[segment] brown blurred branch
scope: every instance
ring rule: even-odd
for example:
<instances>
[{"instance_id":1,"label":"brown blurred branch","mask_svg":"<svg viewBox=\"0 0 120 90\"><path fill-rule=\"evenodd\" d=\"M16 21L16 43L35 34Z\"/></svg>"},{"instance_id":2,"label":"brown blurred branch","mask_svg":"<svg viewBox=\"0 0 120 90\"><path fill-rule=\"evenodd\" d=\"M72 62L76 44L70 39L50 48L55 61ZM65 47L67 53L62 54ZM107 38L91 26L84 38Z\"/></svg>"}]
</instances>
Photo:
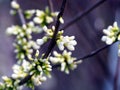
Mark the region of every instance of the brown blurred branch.
<instances>
[{"instance_id":1,"label":"brown blurred branch","mask_svg":"<svg viewBox=\"0 0 120 90\"><path fill-rule=\"evenodd\" d=\"M55 30L52 38L47 50L44 56L43 57L43 58L47 58L50 53L54 47L56 43L56 36L59 30L60 22L60 17L64 16L63 15L66 4L66 1L68 0L63 0L62 5L60 11L60 13L58 15L55 27Z\"/></svg>"},{"instance_id":2,"label":"brown blurred branch","mask_svg":"<svg viewBox=\"0 0 120 90\"><path fill-rule=\"evenodd\" d=\"M63 16L64 10L65 9L66 3L67 0L63 0L62 5L61 5L60 13L58 14L57 21L56 20L55 31L51 41L49 45L48 48L44 56L43 56L43 58L47 58L51 51L52 51L53 48L53 49L56 43L56 35L57 35L59 29L60 23L59 19L60 19L60 17L62 17ZM32 77L32 75L29 75L24 78L24 79L23 79L19 82L19 85L22 85L25 84ZM34 74L33 74L34 75Z\"/></svg>"},{"instance_id":3,"label":"brown blurred branch","mask_svg":"<svg viewBox=\"0 0 120 90\"><path fill-rule=\"evenodd\" d=\"M69 21L68 22L68 23L63 26L60 30L63 30L67 28L78 21L79 20L81 19L92 11L98 7L106 1L108 0L102 0L98 2L97 3L86 10L81 14L82 13L78 13L78 15L74 17L74 18Z\"/></svg>"},{"instance_id":4,"label":"brown blurred branch","mask_svg":"<svg viewBox=\"0 0 120 90\"><path fill-rule=\"evenodd\" d=\"M50 8L50 12L54 12L54 10L52 0L48 0L49 8Z\"/></svg>"},{"instance_id":5,"label":"brown blurred branch","mask_svg":"<svg viewBox=\"0 0 120 90\"><path fill-rule=\"evenodd\" d=\"M26 23L26 21L21 8L20 7L17 11L22 25L25 25ZM16 1L17 3L17 0L10 0L12 1Z\"/></svg>"},{"instance_id":6,"label":"brown blurred branch","mask_svg":"<svg viewBox=\"0 0 120 90\"><path fill-rule=\"evenodd\" d=\"M93 51L86 55L77 59L78 60L84 60L93 56L97 54L103 50L109 47L110 46L112 45L106 45L102 47Z\"/></svg>"},{"instance_id":7,"label":"brown blurred branch","mask_svg":"<svg viewBox=\"0 0 120 90\"><path fill-rule=\"evenodd\" d=\"M22 12L22 9L18 9L18 14L20 18L22 25L26 25L26 21Z\"/></svg>"}]
</instances>

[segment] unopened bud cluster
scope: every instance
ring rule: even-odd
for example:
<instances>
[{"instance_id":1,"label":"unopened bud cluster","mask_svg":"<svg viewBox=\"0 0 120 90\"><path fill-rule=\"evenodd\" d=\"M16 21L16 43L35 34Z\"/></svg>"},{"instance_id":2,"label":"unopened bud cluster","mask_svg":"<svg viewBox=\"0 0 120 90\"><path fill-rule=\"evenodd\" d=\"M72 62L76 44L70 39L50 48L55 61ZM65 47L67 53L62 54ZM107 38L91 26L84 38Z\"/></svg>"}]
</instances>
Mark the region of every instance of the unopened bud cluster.
<instances>
[{"instance_id":1,"label":"unopened bud cluster","mask_svg":"<svg viewBox=\"0 0 120 90\"><path fill-rule=\"evenodd\" d=\"M119 28L117 24L117 22L114 22L113 26L109 26L107 29L103 29L103 33L106 34L102 37L102 41L103 41L107 44L109 45L116 41L116 40L120 40L120 32Z\"/></svg>"},{"instance_id":2,"label":"unopened bud cluster","mask_svg":"<svg viewBox=\"0 0 120 90\"><path fill-rule=\"evenodd\" d=\"M72 70L76 68L77 66L75 62L73 62L77 59L70 56L73 54L71 52L67 52L65 49L62 54L58 53L55 51L53 52L54 56L53 58L51 55L50 60L53 64L60 64L61 65L60 70L65 72L65 73L69 74L69 70Z\"/></svg>"},{"instance_id":3,"label":"unopened bud cluster","mask_svg":"<svg viewBox=\"0 0 120 90\"><path fill-rule=\"evenodd\" d=\"M8 30L6 31L8 35L12 35L16 36L16 38L14 44L13 44L15 48L15 52L17 55L17 59L21 60L25 59L25 57L29 58L29 56L30 58L33 52L33 49L37 49L36 50L40 48L38 44L37 46L37 44L32 38L32 33L38 33L42 32L42 29L40 27L36 26L35 26L33 22L31 22L26 25L21 26L23 27L16 25L12 26L6 29Z\"/></svg>"},{"instance_id":4,"label":"unopened bud cluster","mask_svg":"<svg viewBox=\"0 0 120 90\"><path fill-rule=\"evenodd\" d=\"M117 24L117 22L114 22L113 26L109 26L107 29L103 29L103 33L106 34L102 37L102 41L104 41L107 45L111 45L113 43L117 41L120 41L120 29ZM120 46L119 44L118 51L118 56L120 56Z\"/></svg>"}]
</instances>

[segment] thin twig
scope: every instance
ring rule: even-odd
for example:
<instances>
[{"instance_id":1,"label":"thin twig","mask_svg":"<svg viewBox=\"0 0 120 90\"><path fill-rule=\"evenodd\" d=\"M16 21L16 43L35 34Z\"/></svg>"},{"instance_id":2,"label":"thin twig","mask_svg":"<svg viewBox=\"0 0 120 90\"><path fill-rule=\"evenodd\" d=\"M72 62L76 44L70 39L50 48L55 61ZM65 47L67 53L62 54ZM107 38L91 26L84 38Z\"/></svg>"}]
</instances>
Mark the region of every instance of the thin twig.
<instances>
[{"instance_id":1,"label":"thin twig","mask_svg":"<svg viewBox=\"0 0 120 90\"><path fill-rule=\"evenodd\" d=\"M100 52L106 48L107 48L112 45L106 45L96 50L91 52L91 53L77 59L78 60L83 60L91 57L95 55Z\"/></svg>"},{"instance_id":2,"label":"thin twig","mask_svg":"<svg viewBox=\"0 0 120 90\"><path fill-rule=\"evenodd\" d=\"M86 55L77 59L76 61L83 60L84 60L93 56L97 54L107 48L114 44L116 41L114 43L110 45L106 45L98 49L97 49Z\"/></svg>"},{"instance_id":3,"label":"thin twig","mask_svg":"<svg viewBox=\"0 0 120 90\"><path fill-rule=\"evenodd\" d=\"M21 25L26 25L26 21L21 8L20 7L17 11L21 22L23 24ZM18 1L16 0L15 0L16 2Z\"/></svg>"},{"instance_id":4,"label":"thin twig","mask_svg":"<svg viewBox=\"0 0 120 90\"><path fill-rule=\"evenodd\" d=\"M108 0L102 0L98 2L97 3L86 10L81 14L82 13L78 13L78 15L74 17L74 18L69 21L68 22L65 26L64 26L59 30L64 30L70 26L75 23L79 20L81 19L95 9L106 1Z\"/></svg>"},{"instance_id":5,"label":"thin twig","mask_svg":"<svg viewBox=\"0 0 120 90\"><path fill-rule=\"evenodd\" d=\"M48 0L49 8L50 8L50 12L54 12L54 10L52 0Z\"/></svg>"},{"instance_id":6,"label":"thin twig","mask_svg":"<svg viewBox=\"0 0 120 90\"><path fill-rule=\"evenodd\" d=\"M19 8L18 10L18 14L20 18L22 25L26 25L26 22L24 16L22 12L22 9Z\"/></svg>"},{"instance_id":7,"label":"thin twig","mask_svg":"<svg viewBox=\"0 0 120 90\"><path fill-rule=\"evenodd\" d=\"M43 57L43 58L47 58L50 53L54 47L56 43L56 37L59 30L60 22L60 20L59 20L63 15L66 3L66 0L63 0L62 5L60 11L60 13L58 15L55 27L55 30L52 38L47 50L44 56Z\"/></svg>"},{"instance_id":8,"label":"thin twig","mask_svg":"<svg viewBox=\"0 0 120 90\"><path fill-rule=\"evenodd\" d=\"M97 54L107 48L114 44L116 42L117 42L116 40L113 44L109 45L106 45L100 48L93 51L86 55L79 58L75 60L75 63L79 64L80 63L84 60L93 56ZM58 65L53 65L52 67L53 69L56 68L60 67L60 64L56 64Z\"/></svg>"}]
</instances>

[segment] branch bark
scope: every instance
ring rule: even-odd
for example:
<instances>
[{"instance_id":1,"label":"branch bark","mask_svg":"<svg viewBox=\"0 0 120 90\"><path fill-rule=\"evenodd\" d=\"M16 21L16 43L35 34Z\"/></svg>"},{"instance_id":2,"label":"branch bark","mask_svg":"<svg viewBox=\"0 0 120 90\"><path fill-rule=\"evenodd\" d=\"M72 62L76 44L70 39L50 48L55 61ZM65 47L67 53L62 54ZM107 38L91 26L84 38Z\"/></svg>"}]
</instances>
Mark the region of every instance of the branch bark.
<instances>
[{"instance_id":1,"label":"branch bark","mask_svg":"<svg viewBox=\"0 0 120 90\"><path fill-rule=\"evenodd\" d=\"M63 15L66 4L66 1L68 0L63 0L61 7L60 12L58 15L55 27L55 30L52 38L47 50L44 56L43 57L43 58L47 58L50 53L54 47L56 43L56 37L59 30L60 23L60 19Z\"/></svg>"}]
</instances>

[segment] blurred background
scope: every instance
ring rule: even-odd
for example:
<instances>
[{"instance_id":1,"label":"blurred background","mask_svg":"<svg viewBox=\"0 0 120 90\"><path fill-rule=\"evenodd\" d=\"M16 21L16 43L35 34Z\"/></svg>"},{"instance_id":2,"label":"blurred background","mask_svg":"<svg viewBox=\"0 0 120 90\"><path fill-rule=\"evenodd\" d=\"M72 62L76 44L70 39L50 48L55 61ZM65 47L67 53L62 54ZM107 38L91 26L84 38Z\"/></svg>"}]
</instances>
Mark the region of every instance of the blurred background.
<instances>
[{"instance_id":1,"label":"blurred background","mask_svg":"<svg viewBox=\"0 0 120 90\"><path fill-rule=\"evenodd\" d=\"M116 70L116 66L119 59L117 56L117 43L112 46L102 51L93 57L86 59L83 63L78 66L78 68L73 71L71 71L69 75L65 75L67 74L61 72L56 69L53 70L52 74L53 78L49 79L44 83L40 86L35 88L35 90L113 90L114 80ZM103 36L102 30L110 25L112 25L116 20L120 25L120 0L106 0L106 1L87 15L80 20L79 20L75 23L66 29L65 32L66 35L75 35L78 43L76 47L76 49L73 53L73 56L78 58L83 56L98 48L99 48L105 45L106 44L101 41L102 34ZM0 0L0 76L5 75L6 75L10 76L12 72L12 68L11 70L12 65L16 62L13 51L14 49L11 42L15 41L13 37L10 37L5 34L6 28L14 24L20 24L20 21L18 17L14 17L9 14L9 13L11 9L10 4L10 0ZM101 0L67 0L67 4L65 10L65 12L63 17L65 21L65 24L79 13L81 13L92 6L96 3L100 1ZM47 5L48 7L48 0L18 0L23 10L32 9L39 9L44 10ZM59 11L62 0L52 0L54 8L54 11ZM118 87L120 90L120 83L118 79ZM24 90L32 90L27 88Z\"/></svg>"}]
</instances>

